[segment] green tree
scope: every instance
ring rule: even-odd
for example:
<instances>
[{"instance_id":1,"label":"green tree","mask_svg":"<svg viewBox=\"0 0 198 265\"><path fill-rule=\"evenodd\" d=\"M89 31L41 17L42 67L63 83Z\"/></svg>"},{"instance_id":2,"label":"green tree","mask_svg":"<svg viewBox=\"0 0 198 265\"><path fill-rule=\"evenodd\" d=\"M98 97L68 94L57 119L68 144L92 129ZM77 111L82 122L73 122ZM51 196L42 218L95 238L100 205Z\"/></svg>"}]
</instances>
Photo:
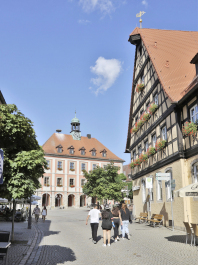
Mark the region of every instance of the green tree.
<instances>
[{"instance_id":1,"label":"green tree","mask_svg":"<svg viewBox=\"0 0 198 265\"><path fill-rule=\"evenodd\" d=\"M26 118L17 108L15 105L0 105L0 147L4 152L4 156L3 177L4 183L0 185L0 189L1 197L4 197L10 200L13 199L13 208L15 211L15 199L27 198L34 194L35 190L41 187L39 182L39 178L44 174L44 169L47 165L42 147L40 147L37 141L34 129L32 128L33 124L30 119ZM14 232L14 221L13 223L13 230ZM13 239L13 233L12 234L12 241Z\"/></svg>"},{"instance_id":2,"label":"green tree","mask_svg":"<svg viewBox=\"0 0 198 265\"><path fill-rule=\"evenodd\" d=\"M84 177L85 177L87 181L83 187L83 191L86 195L90 197L95 197L95 196L99 199L97 200L106 199L113 199L118 201L122 200L122 195L121 191L122 189L126 184L122 181L126 179L126 178L124 174L118 174L119 167L115 167L113 163L109 163L105 169L100 167L98 167L92 171L88 172L84 170Z\"/></svg>"}]
</instances>

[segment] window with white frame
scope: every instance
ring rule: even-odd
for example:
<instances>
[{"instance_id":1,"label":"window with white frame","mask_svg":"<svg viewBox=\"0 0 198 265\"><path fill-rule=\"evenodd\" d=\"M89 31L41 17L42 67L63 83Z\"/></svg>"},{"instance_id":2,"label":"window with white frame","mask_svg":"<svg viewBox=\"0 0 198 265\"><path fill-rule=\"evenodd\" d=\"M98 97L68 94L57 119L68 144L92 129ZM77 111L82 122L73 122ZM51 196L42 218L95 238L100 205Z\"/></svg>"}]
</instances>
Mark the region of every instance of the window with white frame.
<instances>
[{"instance_id":1,"label":"window with white frame","mask_svg":"<svg viewBox=\"0 0 198 265\"><path fill-rule=\"evenodd\" d=\"M62 188L62 178L57 178L57 186L60 187L61 186Z\"/></svg>"},{"instance_id":2,"label":"window with white frame","mask_svg":"<svg viewBox=\"0 0 198 265\"><path fill-rule=\"evenodd\" d=\"M198 181L198 162L194 164L193 167L193 183L197 183Z\"/></svg>"},{"instance_id":3,"label":"window with white frame","mask_svg":"<svg viewBox=\"0 0 198 265\"><path fill-rule=\"evenodd\" d=\"M48 160L46 160L47 164L47 169L50 169L50 161Z\"/></svg>"},{"instance_id":4,"label":"window with white frame","mask_svg":"<svg viewBox=\"0 0 198 265\"><path fill-rule=\"evenodd\" d=\"M85 179L81 179L81 187L85 185Z\"/></svg>"},{"instance_id":5,"label":"window with white frame","mask_svg":"<svg viewBox=\"0 0 198 265\"><path fill-rule=\"evenodd\" d=\"M194 122L198 121L198 106L196 105L194 105L190 110L190 118L191 122L196 123Z\"/></svg>"},{"instance_id":6,"label":"window with white frame","mask_svg":"<svg viewBox=\"0 0 198 265\"><path fill-rule=\"evenodd\" d=\"M97 165L95 164L93 164L92 167L93 170L96 169Z\"/></svg>"},{"instance_id":7,"label":"window with white frame","mask_svg":"<svg viewBox=\"0 0 198 265\"><path fill-rule=\"evenodd\" d=\"M75 179L71 178L70 177L69 182L70 187L73 186L74 186L74 180Z\"/></svg>"},{"instance_id":8,"label":"window with white frame","mask_svg":"<svg viewBox=\"0 0 198 265\"><path fill-rule=\"evenodd\" d=\"M81 155L85 155L85 149L81 149Z\"/></svg>"},{"instance_id":9,"label":"window with white frame","mask_svg":"<svg viewBox=\"0 0 198 265\"><path fill-rule=\"evenodd\" d=\"M133 155L133 159L135 162L136 156L136 152L134 150Z\"/></svg>"},{"instance_id":10,"label":"window with white frame","mask_svg":"<svg viewBox=\"0 0 198 265\"><path fill-rule=\"evenodd\" d=\"M166 195L166 200L169 201L171 200L171 195L173 199L173 191L171 191L171 184L172 176L172 172L173 171L169 170L167 171L166 172L166 173L170 173L171 178L170 181L166 181L165 183Z\"/></svg>"},{"instance_id":11,"label":"window with white frame","mask_svg":"<svg viewBox=\"0 0 198 265\"><path fill-rule=\"evenodd\" d=\"M147 140L145 143L145 151L146 153L149 147L149 144Z\"/></svg>"},{"instance_id":12,"label":"window with white frame","mask_svg":"<svg viewBox=\"0 0 198 265\"><path fill-rule=\"evenodd\" d=\"M48 177L44 177L44 186L49 186L50 184L50 178Z\"/></svg>"},{"instance_id":13,"label":"window with white frame","mask_svg":"<svg viewBox=\"0 0 198 265\"><path fill-rule=\"evenodd\" d=\"M162 200L162 181L161 180L157 180L157 200L160 201Z\"/></svg>"},{"instance_id":14,"label":"window with white frame","mask_svg":"<svg viewBox=\"0 0 198 265\"><path fill-rule=\"evenodd\" d=\"M73 171L74 171L75 167L74 166L74 162L70 162L70 170Z\"/></svg>"},{"instance_id":15,"label":"window with white frame","mask_svg":"<svg viewBox=\"0 0 198 265\"><path fill-rule=\"evenodd\" d=\"M163 140L167 140L167 129L165 125L164 128L163 126L161 130L162 138Z\"/></svg>"},{"instance_id":16,"label":"window with white frame","mask_svg":"<svg viewBox=\"0 0 198 265\"><path fill-rule=\"evenodd\" d=\"M58 170L62 170L62 161L58 161L57 166Z\"/></svg>"},{"instance_id":17,"label":"window with white frame","mask_svg":"<svg viewBox=\"0 0 198 265\"><path fill-rule=\"evenodd\" d=\"M154 102L157 106L158 104L158 94L156 93L154 97Z\"/></svg>"},{"instance_id":18,"label":"window with white frame","mask_svg":"<svg viewBox=\"0 0 198 265\"><path fill-rule=\"evenodd\" d=\"M156 134L152 136L152 146L155 147L157 139L156 136Z\"/></svg>"},{"instance_id":19,"label":"window with white frame","mask_svg":"<svg viewBox=\"0 0 198 265\"><path fill-rule=\"evenodd\" d=\"M144 178L142 181L142 196L143 204L146 200L146 184Z\"/></svg>"},{"instance_id":20,"label":"window with white frame","mask_svg":"<svg viewBox=\"0 0 198 265\"><path fill-rule=\"evenodd\" d=\"M85 163L82 163L81 166L81 171L85 170L86 166L85 168Z\"/></svg>"}]
</instances>

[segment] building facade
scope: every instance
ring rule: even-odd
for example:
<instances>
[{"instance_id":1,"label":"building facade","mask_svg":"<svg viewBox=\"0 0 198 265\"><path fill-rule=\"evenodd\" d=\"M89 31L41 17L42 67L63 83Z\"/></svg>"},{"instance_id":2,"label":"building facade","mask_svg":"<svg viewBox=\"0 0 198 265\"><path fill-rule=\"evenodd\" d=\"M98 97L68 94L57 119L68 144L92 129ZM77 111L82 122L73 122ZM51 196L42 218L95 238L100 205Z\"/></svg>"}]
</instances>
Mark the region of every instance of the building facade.
<instances>
[{"instance_id":1,"label":"building facade","mask_svg":"<svg viewBox=\"0 0 198 265\"><path fill-rule=\"evenodd\" d=\"M176 181L176 190L198 181L198 142L196 122L198 121L198 51L197 47L198 39L198 32L190 32L169 30L143 29L135 28L129 38L130 43L136 46L129 122L126 148L125 152L131 153L131 162L133 185L133 200L137 216L141 212L145 212L150 211L150 214L163 214L164 218L163 222L166 227L172 224L171 205L171 197L173 201L174 224L179 229L183 228L183 221L198 222L198 200L191 198L179 198L175 197L169 181L159 180L156 179L156 173L170 173L171 179ZM146 177L152 177L152 188L147 190L146 186ZM151 208L148 209L148 201L150 201Z\"/></svg>"},{"instance_id":2,"label":"building facade","mask_svg":"<svg viewBox=\"0 0 198 265\"><path fill-rule=\"evenodd\" d=\"M115 166L120 167L119 173L123 173L123 160L118 157L96 139L92 137L88 133L87 137L81 136L80 125L80 121L75 117L71 122L71 130L70 135L61 133L61 130L58 130L44 143L43 148L48 165L48 168L45 172L44 177L40 179L41 186L43 187L35 192L42 197L42 205L53 207L57 207L61 206L66 207L72 206L77 207L82 207L96 202L96 198L88 198L83 193L83 186L86 180L83 175L83 170L90 171L96 168L97 166L104 167L113 160Z\"/></svg>"},{"instance_id":3,"label":"building facade","mask_svg":"<svg viewBox=\"0 0 198 265\"><path fill-rule=\"evenodd\" d=\"M6 104L6 102L1 91L0 92L0 106L2 104Z\"/></svg>"}]
</instances>

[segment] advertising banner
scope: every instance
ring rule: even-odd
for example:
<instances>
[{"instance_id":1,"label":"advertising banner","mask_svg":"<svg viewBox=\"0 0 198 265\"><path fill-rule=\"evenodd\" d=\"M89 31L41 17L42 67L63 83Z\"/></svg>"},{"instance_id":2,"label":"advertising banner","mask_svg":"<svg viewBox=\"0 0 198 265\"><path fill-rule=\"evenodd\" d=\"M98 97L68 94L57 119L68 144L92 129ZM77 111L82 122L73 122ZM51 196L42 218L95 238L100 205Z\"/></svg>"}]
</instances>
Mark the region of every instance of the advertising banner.
<instances>
[{"instance_id":1,"label":"advertising banner","mask_svg":"<svg viewBox=\"0 0 198 265\"><path fill-rule=\"evenodd\" d=\"M3 158L4 160L3 150L0 149L0 184L3 184Z\"/></svg>"}]
</instances>

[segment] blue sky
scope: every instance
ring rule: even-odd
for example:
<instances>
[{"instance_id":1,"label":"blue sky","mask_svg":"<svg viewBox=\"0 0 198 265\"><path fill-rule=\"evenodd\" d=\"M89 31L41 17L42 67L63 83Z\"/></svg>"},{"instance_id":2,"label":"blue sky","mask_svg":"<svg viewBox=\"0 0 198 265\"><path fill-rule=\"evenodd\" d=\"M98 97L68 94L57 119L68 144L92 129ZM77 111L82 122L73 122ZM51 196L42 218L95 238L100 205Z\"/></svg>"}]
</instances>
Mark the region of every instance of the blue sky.
<instances>
[{"instance_id":1,"label":"blue sky","mask_svg":"<svg viewBox=\"0 0 198 265\"><path fill-rule=\"evenodd\" d=\"M198 31L198 0L185 1L171 0L162 1L150 0L57 0L10 0L6 1L0 0L0 88L8 104L14 103L25 115L33 121L39 144L42 145L57 129L61 129L64 134L70 134L70 123L76 110L81 123L81 131L83 136L89 133L127 163L130 163L130 154L124 154L127 134L135 47L128 42L128 36L139 23L136 14L141 11L146 11L142 18L144 28L151 28L192 31Z\"/></svg>"}]
</instances>

